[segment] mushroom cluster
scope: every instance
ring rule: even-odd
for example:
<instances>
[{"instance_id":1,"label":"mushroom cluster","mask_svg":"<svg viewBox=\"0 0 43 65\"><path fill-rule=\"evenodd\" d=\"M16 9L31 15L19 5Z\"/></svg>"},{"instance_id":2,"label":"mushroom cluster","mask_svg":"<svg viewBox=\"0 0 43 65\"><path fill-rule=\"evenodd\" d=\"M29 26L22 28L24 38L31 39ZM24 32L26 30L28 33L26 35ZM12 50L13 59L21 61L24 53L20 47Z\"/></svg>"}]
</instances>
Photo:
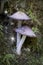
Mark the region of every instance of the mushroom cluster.
<instances>
[{"instance_id":1,"label":"mushroom cluster","mask_svg":"<svg viewBox=\"0 0 43 65\"><path fill-rule=\"evenodd\" d=\"M13 30L17 33L17 39L16 48L16 52L19 56L21 53L21 49L24 42L27 36L32 37L36 37L36 36L30 27L26 26L22 26L22 21L24 20L25 21L29 20L28 21L32 19L23 12L19 11L10 16L9 17L13 19L18 21L18 25L16 26L19 27ZM22 38L21 36L22 34Z\"/></svg>"}]
</instances>

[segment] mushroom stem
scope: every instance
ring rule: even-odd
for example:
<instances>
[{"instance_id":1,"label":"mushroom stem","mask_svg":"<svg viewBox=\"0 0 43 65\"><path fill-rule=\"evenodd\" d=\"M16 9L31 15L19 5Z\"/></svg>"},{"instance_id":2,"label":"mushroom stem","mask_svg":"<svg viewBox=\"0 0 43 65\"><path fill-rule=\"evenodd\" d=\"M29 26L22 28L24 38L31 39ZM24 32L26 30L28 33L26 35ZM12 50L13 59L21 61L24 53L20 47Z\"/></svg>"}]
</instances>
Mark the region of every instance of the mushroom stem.
<instances>
[{"instance_id":1,"label":"mushroom stem","mask_svg":"<svg viewBox=\"0 0 43 65\"><path fill-rule=\"evenodd\" d=\"M21 21L18 21L18 28L21 27L22 23Z\"/></svg>"},{"instance_id":2,"label":"mushroom stem","mask_svg":"<svg viewBox=\"0 0 43 65\"><path fill-rule=\"evenodd\" d=\"M17 45L18 47L18 43L19 43L21 38L21 34L17 33ZM19 27L17 28L21 27L21 21L19 21L17 26Z\"/></svg>"},{"instance_id":3,"label":"mushroom stem","mask_svg":"<svg viewBox=\"0 0 43 65\"><path fill-rule=\"evenodd\" d=\"M26 38L27 37L23 35L22 38L17 46L17 47L16 51L19 56L21 53L21 49L24 42Z\"/></svg>"}]
</instances>

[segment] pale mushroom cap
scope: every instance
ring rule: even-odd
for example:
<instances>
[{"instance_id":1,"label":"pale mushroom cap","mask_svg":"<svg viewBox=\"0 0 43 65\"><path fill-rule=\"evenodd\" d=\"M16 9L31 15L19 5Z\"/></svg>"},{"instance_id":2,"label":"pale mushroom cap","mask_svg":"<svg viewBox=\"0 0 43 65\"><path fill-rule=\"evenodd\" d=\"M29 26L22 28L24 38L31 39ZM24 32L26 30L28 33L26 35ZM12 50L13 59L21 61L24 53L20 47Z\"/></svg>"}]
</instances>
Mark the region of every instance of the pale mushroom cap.
<instances>
[{"instance_id":1,"label":"pale mushroom cap","mask_svg":"<svg viewBox=\"0 0 43 65\"><path fill-rule=\"evenodd\" d=\"M30 20L32 19L23 12L19 11L10 16L9 17L16 20Z\"/></svg>"},{"instance_id":2,"label":"pale mushroom cap","mask_svg":"<svg viewBox=\"0 0 43 65\"><path fill-rule=\"evenodd\" d=\"M32 29L27 26L23 26L23 27L15 29L15 32L17 32L21 34L21 35L25 35L31 37L36 37L36 36L32 30Z\"/></svg>"}]
</instances>

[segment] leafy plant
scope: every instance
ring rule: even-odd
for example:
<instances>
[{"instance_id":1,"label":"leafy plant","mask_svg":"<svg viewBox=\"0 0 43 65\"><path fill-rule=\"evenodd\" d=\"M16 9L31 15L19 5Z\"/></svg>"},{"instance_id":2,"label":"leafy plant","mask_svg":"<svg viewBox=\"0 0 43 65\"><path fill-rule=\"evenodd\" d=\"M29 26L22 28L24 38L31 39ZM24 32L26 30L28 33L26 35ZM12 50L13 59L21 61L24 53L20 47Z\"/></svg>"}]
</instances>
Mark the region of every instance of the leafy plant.
<instances>
[{"instance_id":1,"label":"leafy plant","mask_svg":"<svg viewBox=\"0 0 43 65\"><path fill-rule=\"evenodd\" d=\"M32 12L31 8L30 10L29 8L28 13L31 18L33 23L34 23L34 20L38 25L42 25L41 24L37 18L37 17L36 13Z\"/></svg>"},{"instance_id":2,"label":"leafy plant","mask_svg":"<svg viewBox=\"0 0 43 65\"><path fill-rule=\"evenodd\" d=\"M7 65L10 65L11 61L10 63L10 60L14 60L14 56L15 58L14 54L6 54L3 59L2 62L4 63L5 61Z\"/></svg>"}]
</instances>

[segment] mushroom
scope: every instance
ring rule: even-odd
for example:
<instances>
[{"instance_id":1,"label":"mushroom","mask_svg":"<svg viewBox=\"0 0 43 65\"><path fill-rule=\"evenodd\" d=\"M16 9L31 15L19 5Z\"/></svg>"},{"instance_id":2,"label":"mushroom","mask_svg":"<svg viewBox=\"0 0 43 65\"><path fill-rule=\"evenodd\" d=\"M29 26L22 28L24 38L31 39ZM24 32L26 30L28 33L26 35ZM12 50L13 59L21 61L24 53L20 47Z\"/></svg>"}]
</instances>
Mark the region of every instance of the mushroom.
<instances>
[{"instance_id":1,"label":"mushroom","mask_svg":"<svg viewBox=\"0 0 43 65\"><path fill-rule=\"evenodd\" d=\"M32 29L27 26L22 26L24 27L21 27L13 30L16 32L22 35L23 35L21 39L18 44L16 51L19 56L21 53L21 49L24 42L27 36L32 37L36 37L36 36L32 30Z\"/></svg>"},{"instance_id":2,"label":"mushroom","mask_svg":"<svg viewBox=\"0 0 43 65\"><path fill-rule=\"evenodd\" d=\"M29 17L24 13L20 11L17 12L10 16L9 17L13 19L18 20L18 25L17 26L19 29L22 25L22 20L26 20L24 21L29 20L31 20L31 18ZM18 44L19 43L21 38L21 33L20 35L17 31L17 46Z\"/></svg>"}]
</instances>

